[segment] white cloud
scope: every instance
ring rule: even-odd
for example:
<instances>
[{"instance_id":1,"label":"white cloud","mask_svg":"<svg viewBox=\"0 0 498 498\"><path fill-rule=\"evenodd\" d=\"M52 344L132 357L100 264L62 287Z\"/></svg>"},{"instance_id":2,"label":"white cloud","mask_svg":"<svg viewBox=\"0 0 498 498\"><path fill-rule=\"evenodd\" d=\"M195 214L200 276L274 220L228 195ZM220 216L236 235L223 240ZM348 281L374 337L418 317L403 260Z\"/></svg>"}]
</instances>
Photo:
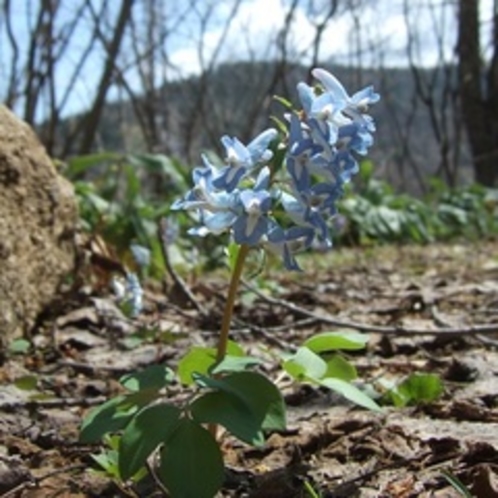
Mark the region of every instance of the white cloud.
<instances>
[{"instance_id":1,"label":"white cloud","mask_svg":"<svg viewBox=\"0 0 498 498\"><path fill-rule=\"evenodd\" d=\"M345 63L360 62L364 65L378 65L379 61L388 66L405 66L409 63L406 50L409 34L403 11L404 0L376 0L363 6L361 12L347 11L332 19L323 34L319 54L321 60L331 59ZM227 37L218 55L218 62L234 60L269 59L278 55L277 36L283 26L288 8L288 0L245 0L230 24ZM431 66L440 62L441 55L434 29L443 35L443 56L446 61L452 60L456 39L455 4L437 0L411 0L407 3L410 13L409 19L410 33L414 36L416 64ZM310 48L315 34L313 20L308 17L303 6L297 7L287 38L288 55L291 59L298 57L305 64L309 63ZM172 54L171 60L182 68L182 74L200 73L201 65L198 54L199 31ZM220 14L219 22L205 34L203 53L206 61L210 60L220 40L224 27L223 19ZM492 8L492 0L481 0L481 15L485 28ZM223 7L222 14L227 16L229 3L220 3ZM354 15L360 16L356 21Z\"/></svg>"}]
</instances>

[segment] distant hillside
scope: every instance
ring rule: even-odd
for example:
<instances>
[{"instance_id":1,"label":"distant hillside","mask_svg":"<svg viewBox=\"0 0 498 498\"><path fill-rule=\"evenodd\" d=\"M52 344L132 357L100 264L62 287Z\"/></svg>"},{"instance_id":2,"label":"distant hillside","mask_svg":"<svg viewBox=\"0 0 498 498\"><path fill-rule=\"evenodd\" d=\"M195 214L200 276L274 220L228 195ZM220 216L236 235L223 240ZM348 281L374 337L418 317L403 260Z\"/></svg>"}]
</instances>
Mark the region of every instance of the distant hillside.
<instances>
[{"instance_id":1,"label":"distant hillside","mask_svg":"<svg viewBox=\"0 0 498 498\"><path fill-rule=\"evenodd\" d=\"M284 108L271 98L275 93L297 103L296 83L309 78L306 69L300 66L279 67L277 63L226 63L216 68L212 73L168 84L155 94L153 103L158 137L154 150L174 155L192 164L198 163L201 150L215 150L220 152L219 137L226 133L247 140L269 125L271 115L281 116ZM427 106L415 95L415 81L409 69L358 70L329 64L328 68L340 79L351 93L371 83L383 98L371 111L377 122L376 142L369 156L377 163L378 173L402 189L417 191L417 178L425 178L436 173L441 165L441 155L432 123L444 117L442 124L449 130L448 158L459 163L463 180L471 174L465 137L456 139L451 128L458 120L452 108L443 109L445 87L438 74L430 70L420 71L421 80L432 82L433 87L431 96L436 113L432 117ZM146 109L147 103L142 97L133 104L129 102L111 103L106 106L98 130L98 148L121 151L136 151L146 149L135 113L136 108ZM61 135L76 124L81 116L75 116L61 126ZM454 70L450 68L447 73L454 78Z\"/></svg>"}]
</instances>

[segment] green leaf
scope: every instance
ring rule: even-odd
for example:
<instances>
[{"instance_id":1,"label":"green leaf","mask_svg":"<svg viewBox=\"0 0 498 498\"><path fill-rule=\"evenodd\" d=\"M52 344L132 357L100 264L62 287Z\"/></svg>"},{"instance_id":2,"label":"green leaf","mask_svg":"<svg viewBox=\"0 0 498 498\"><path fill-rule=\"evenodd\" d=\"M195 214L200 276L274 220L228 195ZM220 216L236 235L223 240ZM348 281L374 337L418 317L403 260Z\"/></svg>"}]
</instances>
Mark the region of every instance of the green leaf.
<instances>
[{"instance_id":1,"label":"green leaf","mask_svg":"<svg viewBox=\"0 0 498 498\"><path fill-rule=\"evenodd\" d=\"M193 420L186 418L180 420L175 430L161 451L161 462L158 471L158 476L169 491L172 498L213 498L221 487L224 479L224 469L222 455L218 444L209 432Z\"/></svg>"},{"instance_id":2,"label":"green leaf","mask_svg":"<svg viewBox=\"0 0 498 498\"><path fill-rule=\"evenodd\" d=\"M139 408L138 404L130 403L130 396L121 395L109 400L100 406L93 409L84 419L82 423L80 435L80 441L84 443L89 443L98 442L106 434L119 431L125 427Z\"/></svg>"},{"instance_id":3,"label":"green leaf","mask_svg":"<svg viewBox=\"0 0 498 498\"><path fill-rule=\"evenodd\" d=\"M210 368L216 363L216 351L214 348L202 347L194 347L178 362L177 373L182 384L189 386L194 383L193 376L194 373L202 374L204 375L208 373Z\"/></svg>"},{"instance_id":4,"label":"green leaf","mask_svg":"<svg viewBox=\"0 0 498 498\"><path fill-rule=\"evenodd\" d=\"M38 377L33 375L26 375L15 379L14 384L17 388L24 390L35 390L37 387L38 381Z\"/></svg>"},{"instance_id":5,"label":"green leaf","mask_svg":"<svg viewBox=\"0 0 498 498\"><path fill-rule=\"evenodd\" d=\"M31 346L31 343L25 339L20 338L13 341L9 344L8 349L9 353L14 354L26 354L29 350Z\"/></svg>"},{"instance_id":6,"label":"green leaf","mask_svg":"<svg viewBox=\"0 0 498 498\"><path fill-rule=\"evenodd\" d=\"M215 348L205 347L194 347L179 361L177 373L181 382L186 385L190 385L194 383L192 376L194 373L204 375L208 374L210 370L216 363L217 352ZM242 348L235 341L229 341L227 347L227 356L240 357L245 357L245 354Z\"/></svg>"},{"instance_id":7,"label":"green leaf","mask_svg":"<svg viewBox=\"0 0 498 498\"><path fill-rule=\"evenodd\" d=\"M162 154L136 154L129 157L130 163L136 166L145 167L150 173L160 173L168 182L168 186L170 186L177 192L185 191L187 187L186 179L189 178L188 169L184 167L178 162Z\"/></svg>"},{"instance_id":8,"label":"green leaf","mask_svg":"<svg viewBox=\"0 0 498 498\"><path fill-rule=\"evenodd\" d=\"M293 104L287 99L283 97L278 95L274 95L273 98L273 99L281 104L289 110L293 108Z\"/></svg>"},{"instance_id":9,"label":"green leaf","mask_svg":"<svg viewBox=\"0 0 498 498\"><path fill-rule=\"evenodd\" d=\"M213 423L221 425L226 428L229 432L240 440L245 442L254 446L259 446L263 445L265 441L264 434L261 427L261 420L256 417L248 408L237 396L221 391L206 393L195 400L191 406L191 412L195 420L201 423Z\"/></svg>"},{"instance_id":10,"label":"green leaf","mask_svg":"<svg viewBox=\"0 0 498 498\"><path fill-rule=\"evenodd\" d=\"M97 212L102 215L110 211L110 203L102 197L96 194L92 193L87 193L86 198Z\"/></svg>"},{"instance_id":11,"label":"green leaf","mask_svg":"<svg viewBox=\"0 0 498 498\"><path fill-rule=\"evenodd\" d=\"M286 134L288 129L288 125L284 120L280 119L273 115L270 116L270 121L274 124L277 129L282 135ZM281 162L280 160L277 164L278 169L280 169L278 166L281 166Z\"/></svg>"},{"instance_id":12,"label":"green leaf","mask_svg":"<svg viewBox=\"0 0 498 498\"><path fill-rule=\"evenodd\" d=\"M91 410L89 414L83 419L80 435L80 441L86 443L98 442L105 434L118 431L124 428L137 410L137 406L128 406L126 409L122 407L128 397L122 395L111 399L100 406Z\"/></svg>"},{"instance_id":13,"label":"green leaf","mask_svg":"<svg viewBox=\"0 0 498 498\"><path fill-rule=\"evenodd\" d=\"M335 354L326 360L327 364L327 370L324 377L331 377L341 379L345 381L349 381L353 380L357 378L357 372L355 367L342 356L338 354Z\"/></svg>"},{"instance_id":14,"label":"green leaf","mask_svg":"<svg viewBox=\"0 0 498 498\"><path fill-rule=\"evenodd\" d=\"M327 373L327 364L319 355L312 351L307 347L300 347L292 356L285 361L282 366L285 371L294 378L298 380L304 380L307 378L320 379Z\"/></svg>"},{"instance_id":15,"label":"green leaf","mask_svg":"<svg viewBox=\"0 0 498 498\"><path fill-rule=\"evenodd\" d=\"M152 365L139 372L124 375L120 379L120 383L127 389L131 391L138 391L146 389L160 389L171 383L174 379L174 372L169 368L163 365Z\"/></svg>"},{"instance_id":16,"label":"green leaf","mask_svg":"<svg viewBox=\"0 0 498 498\"><path fill-rule=\"evenodd\" d=\"M318 353L335 350L360 350L365 348L368 341L368 336L354 331L335 331L331 332L324 332L313 336L304 342L303 346L307 347L313 352Z\"/></svg>"},{"instance_id":17,"label":"green leaf","mask_svg":"<svg viewBox=\"0 0 498 498\"><path fill-rule=\"evenodd\" d=\"M380 206L377 208L377 212L379 223L383 225L386 229L386 234L390 236L394 236L399 235L401 230L402 218L401 213L397 211L386 206Z\"/></svg>"},{"instance_id":18,"label":"green leaf","mask_svg":"<svg viewBox=\"0 0 498 498\"><path fill-rule=\"evenodd\" d=\"M221 391L235 397L246 406L246 410L252 414L251 416L257 421L261 430L284 430L286 425L285 414L285 407L282 396L278 388L267 378L263 375L256 372L236 372L217 379L200 375L196 375L196 381L199 385L209 387L217 391Z\"/></svg>"},{"instance_id":19,"label":"green leaf","mask_svg":"<svg viewBox=\"0 0 498 498\"><path fill-rule=\"evenodd\" d=\"M68 170L67 175L71 178L79 176L87 170L105 162L113 161L117 161L121 158L118 154L111 152L100 152L98 153L73 157L67 161L69 172Z\"/></svg>"},{"instance_id":20,"label":"green leaf","mask_svg":"<svg viewBox=\"0 0 498 498\"><path fill-rule=\"evenodd\" d=\"M120 481L121 479L117 463L118 457L118 452L114 450L109 450L103 452L99 454L90 454L91 458L104 470L107 477Z\"/></svg>"},{"instance_id":21,"label":"green leaf","mask_svg":"<svg viewBox=\"0 0 498 498\"><path fill-rule=\"evenodd\" d=\"M438 398L443 393L443 385L439 376L435 374L429 374L413 373L399 385L395 390L404 402L402 406L412 403L426 403L431 402Z\"/></svg>"},{"instance_id":22,"label":"green leaf","mask_svg":"<svg viewBox=\"0 0 498 498\"><path fill-rule=\"evenodd\" d=\"M140 199L141 187L140 180L134 167L130 165L125 165L126 185L126 191L125 195L128 202L132 200L136 202Z\"/></svg>"},{"instance_id":23,"label":"green leaf","mask_svg":"<svg viewBox=\"0 0 498 498\"><path fill-rule=\"evenodd\" d=\"M304 484L304 488L309 498L321 498L321 494L318 493L309 482L305 480L303 484Z\"/></svg>"},{"instance_id":24,"label":"green leaf","mask_svg":"<svg viewBox=\"0 0 498 498\"><path fill-rule=\"evenodd\" d=\"M360 167L359 176L362 181L366 184L369 182L373 175L374 169L374 167L372 161L366 160L362 160L360 163Z\"/></svg>"},{"instance_id":25,"label":"green leaf","mask_svg":"<svg viewBox=\"0 0 498 498\"><path fill-rule=\"evenodd\" d=\"M237 343L235 341L229 340L227 344L227 354L233 356L238 356L240 357L245 356L245 352L243 348Z\"/></svg>"},{"instance_id":26,"label":"green leaf","mask_svg":"<svg viewBox=\"0 0 498 498\"><path fill-rule=\"evenodd\" d=\"M136 474L145 463L146 460L158 445L165 443L177 427L181 412L177 407L165 403L146 407L136 414L127 426L120 440L119 453L119 468L122 479L127 479Z\"/></svg>"},{"instance_id":27,"label":"green leaf","mask_svg":"<svg viewBox=\"0 0 498 498\"><path fill-rule=\"evenodd\" d=\"M452 487L464 498L473 498L473 496L469 489L465 486L459 478L447 470L442 470L441 472L443 476Z\"/></svg>"},{"instance_id":28,"label":"green leaf","mask_svg":"<svg viewBox=\"0 0 498 498\"><path fill-rule=\"evenodd\" d=\"M374 411L381 411L381 409L375 401L352 384L343 380L334 378L320 379L319 384L341 395L347 399L358 405Z\"/></svg>"},{"instance_id":29,"label":"green leaf","mask_svg":"<svg viewBox=\"0 0 498 498\"><path fill-rule=\"evenodd\" d=\"M243 371L250 367L254 366L261 363L261 361L259 358L248 356L240 356L226 355L224 359L214 367L211 371L211 373L216 374L224 372L230 372Z\"/></svg>"}]
</instances>

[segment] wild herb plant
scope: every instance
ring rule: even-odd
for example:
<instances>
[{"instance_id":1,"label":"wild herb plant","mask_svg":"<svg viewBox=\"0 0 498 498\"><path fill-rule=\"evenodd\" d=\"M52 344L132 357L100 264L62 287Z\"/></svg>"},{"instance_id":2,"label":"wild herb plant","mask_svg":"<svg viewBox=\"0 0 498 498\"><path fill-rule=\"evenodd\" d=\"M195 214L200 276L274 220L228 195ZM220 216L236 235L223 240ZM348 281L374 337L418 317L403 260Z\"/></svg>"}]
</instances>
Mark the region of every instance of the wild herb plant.
<instances>
[{"instance_id":1,"label":"wild herb plant","mask_svg":"<svg viewBox=\"0 0 498 498\"><path fill-rule=\"evenodd\" d=\"M459 239L470 240L478 240L495 237L498 233L498 190L477 185L473 185L450 188L440 179L434 178L430 180L430 192L420 198L404 194L395 193L394 188L385 181L374 177L372 163L367 160L360 163L359 179L353 192L349 192L339 203L343 226L341 232L335 234L335 242L351 244L392 243L426 243Z\"/></svg>"},{"instance_id":2,"label":"wild herb plant","mask_svg":"<svg viewBox=\"0 0 498 498\"><path fill-rule=\"evenodd\" d=\"M222 487L224 479L223 455L218 442L218 427L223 426L229 434L250 445L263 445L267 432L284 430L286 424L285 405L280 389L259 369L262 359L246 355L241 346L230 340L229 335L235 301L245 262L251 251L269 251L279 256L285 268L294 271L300 271L296 253L317 246L331 247L329 224L336 214L337 201L343 194L345 186L358 171L357 157L366 154L373 141L374 121L367 113L370 105L378 101L379 97L370 86L350 96L336 78L323 69L317 68L312 73L319 84L313 87L302 82L297 87L302 108L296 110L286 100L287 113L282 120L275 120L277 127L265 130L246 146L235 137L223 136L221 141L225 149L225 158L219 165L204 155L202 165L193 170L193 188L173 204L172 209L189 211L197 225L188 232L196 236L228 234L231 241L230 250L232 270L217 347L193 347L179 362L176 373L166 366L156 365L121 379L125 392L90 413L83 423L81 438L85 441L95 441L116 433L109 457L98 456L114 478L134 482L144 476L144 468L148 468L172 497L211 498ZM354 366L341 354L341 350L357 350L365 347L366 336L353 332L324 332L310 338L291 351L277 355L286 374L297 381L328 388L366 408L378 409L377 403L352 383L357 375ZM177 380L190 389L176 402L169 401L170 386Z\"/></svg>"}]
</instances>

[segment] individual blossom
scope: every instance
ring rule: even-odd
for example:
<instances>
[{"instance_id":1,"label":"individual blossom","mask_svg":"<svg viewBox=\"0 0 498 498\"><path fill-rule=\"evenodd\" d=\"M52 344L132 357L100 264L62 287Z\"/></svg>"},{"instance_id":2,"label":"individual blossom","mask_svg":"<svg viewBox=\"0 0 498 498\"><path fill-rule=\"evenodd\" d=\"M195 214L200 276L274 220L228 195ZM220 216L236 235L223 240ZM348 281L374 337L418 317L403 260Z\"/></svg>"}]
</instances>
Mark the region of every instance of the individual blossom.
<instances>
[{"instance_id":1,"label":"individual blossom","mask_svg":"<svg viewBox=\"0 0 498 498\"><path fill-rule=\"evenodd\" d=\"M141 270L145 270L149 266L151 262L151 251L146 247L142 245L133 242L130 246L130 250L132 255L135 262Z\"/></svg>"},{"instance_id":2,"label":"individual blossom","mask_svg":"<svg viewBox=\"0 0 498 498\"><path fill-rule=\"evenodd\" d=\"M337 118L340 115L347 119L360 121L371 131L375 131L374 120L366 113L371 105L379 101L380 97L377 93L375 93L372 86L367 87L361 91L357 92L350 97L341 83L329 72L321 68L316 68L312 70L313 76L323 85L325 92L314 102L317 109L322 107L322 112L327 108L335 110L332 114ZM342 123L347 125L347 122Z\"/></svg>"},{"instance_id":3,"label":"individual blossom","mask_svg":"<svg viewBox=\"0 0 498 498\"><path fill-rule=\"evenodd\" d=\"M235 221L238 202L238 192L228 192L216 189L213 184L213 179L216 172L215 168L204 159L204 167L194 168L192 175L194 186L183 198L175 201L171 207L172 211L181 209L197 212L201 226L188 230L190 234L203 236L209 233L219 234L227 230Z\"/></svg>"},{"instance_id":4,"label":"individual blossom","mask_svg":"<svg viewBox=\"0 0 498 498\"><path fill-rule=\"evenodd\" d=\"M309 248L313 242L314 236L314 229L309 227L296 226L284 229L275 222L271 227L267 235L262 241L262 246L270 252L279 256L282 260L286 269L293 271L300 271L301 269L295 258L295 254Z\"/></svg>"},{"instance_id":5,"label":"individual blossom","mask_svg":"<svg viewBox=\"0 0 498 498\"><path fill-rule=\"evenodd\" d=\"M239 195L240 208L233 226L233 233L235 242L239 244L246 244L254 247L268 230L269 222L268 216L272 206L272 197L268 190L270 176L270 172L269 168L265 167L261 171L253 188L244 189Z\"/></svg>"},{"instance_id":6,"label":"individual blossom","mask_svg":"<svg viewBox=\"0 0 498 498\"><path fill-rule=\"evenodd\" d=\"M310 175L312 171L313 163L313 159L323 153L323 147L313 140L309 132L296 114L292 114L290 119L289 142L287 154L286 165L288 171L297 189L302 190L309 188L310 184Z\"/></svg>"},{"instance_id":7,"label":"individual blossom","mask_svg":"<svg viewBox=\"0 0 498 498\"><path fill-rule=\"evenodd\" d=\"M327 245L331 246L331 241L329 233L328 219L336 213L336 202L342 191L336 185L323 182L314 185L308 189L299 191L294 195L287 192L282 192L280 198L284 209L290 218L297 226L313 228L318 238Z\"/></svg>"},{"instance_id":8,"label":"individual blossom","mask_svg":"<svg viewBox=\"0 0 498 498\"><path fill-rule=\"evenodd\" d=\"M216 188L225 190L229 192L233 191L242 179L250 173L256 166L267 163L271 159L273 155L272 151L268 148L270 144L277 136L277 130L269 128L260 134L245 147L237 138L233 138L226 135L222 137L221 141L225 149L226 155L225 160L226 164L218 173L214 179L213 184Z\"/></svg>"},{"instance_id":9,"label":"individual blossom","mask_svg":"<svg viewBox=\"0 0 498 498\"><path fill-rule=\"evenodd\" d=\"M140 282L136 274L131 272L126 275L126 296L125 301L130 307L130 317L137 317L141 313L143 306L143 290L141 286Z\"/></svg>"},{"instance_id":10,"label":"individual blossom","mask_svg":"<svg viewBox=\"0 0 498 498\"><path fill-rule=\"evenodd\" d=\"M129 308L130 317L136 318L142 311L143 307L143 290L138 277L134 272L127 272L124 282L116 278L112 279L111 284L114 292L119 302Z\"/></svg>"}]
</instances>

